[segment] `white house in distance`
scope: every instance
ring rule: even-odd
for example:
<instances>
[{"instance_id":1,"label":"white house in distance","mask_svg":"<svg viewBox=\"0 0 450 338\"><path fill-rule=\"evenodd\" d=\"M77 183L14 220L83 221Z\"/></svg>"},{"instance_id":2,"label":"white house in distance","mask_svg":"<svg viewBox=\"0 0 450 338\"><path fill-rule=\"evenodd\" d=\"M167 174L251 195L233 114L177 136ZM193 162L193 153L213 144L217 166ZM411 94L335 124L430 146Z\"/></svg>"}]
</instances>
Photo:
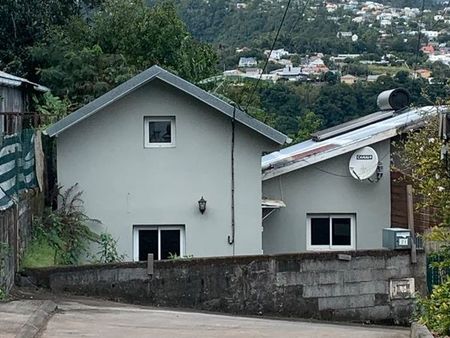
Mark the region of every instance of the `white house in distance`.
<instances>
[{"instance_id":1,"label":"white house in distance","mask_svg":"<svg viewBox=\"0 0 450 338\"><path fill-rule=\"evenodd\" d=\"M239 64L237 65L241 68L250 67L256 67L257 65L257 61L255 57L242 57L239 60Z\"/></svg>"},{"instance_id":2,"label":"white house in distance","mask_svg":"<svg viewBox=\"0 0 450 338\"><path fill-rule=\"evenodd\" d=\"M262 161L263 179L263 197L272 202L266 207L263 219L263 246L265 254L313 251L382 249L382 229L392 227L405 227L406 212L404 206L391 203L391 189L392 185L390 168L391 140L418 123L426 113L435 113L437 108L431 107L405 109L400 114L393 110L381 111L317 133L311 139L264 156ZM355 160L365 170L371 167L368 177L362 175L355 171Z\"/></svg>"},{"instance_id":3,"label":"white house in distance","mask_svg":"<svg viewBox=\"0 0 450 338\"><path fill-rule=\"evenodd\" d=\"M269 60L274 61L278 61L284 57L290 55L288 54L290 53L283 48L282 49L278 49L270 51L271 50L265 50L264 53L265 55L269 55ZM269 54L270 52L270 56Z\"/></svg>"},{"instance_id":4,"label":"white house in distance","mask_svg":"<svg viewBox=\"0 0 450 338\"><path fill-rule=\"evenodd\" d=\"M190 83L157 66L153 66L49 127L46 133L56 138L58 183L67 188L77 183L83 192L86 214L103 222L108 232L118 239L118 251L135 260L145 260L149 252L157 259L166 259L169 255L224 256L262 253L261 218L261 154L266 151L273 151L288 140L286 136Z\"/></svg>"}]
</instances>

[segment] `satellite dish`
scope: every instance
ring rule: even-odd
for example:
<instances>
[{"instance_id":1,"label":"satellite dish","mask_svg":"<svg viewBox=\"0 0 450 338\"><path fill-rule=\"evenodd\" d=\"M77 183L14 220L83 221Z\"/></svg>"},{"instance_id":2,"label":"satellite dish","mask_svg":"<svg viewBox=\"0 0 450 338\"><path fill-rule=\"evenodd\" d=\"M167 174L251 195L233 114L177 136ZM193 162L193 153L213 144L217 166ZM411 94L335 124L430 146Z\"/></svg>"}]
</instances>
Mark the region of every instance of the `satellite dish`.
<instances>
[{"instance_id":1,"label":"satellite dish","mask_svg":"<svg viewBox=\"0 0 450 338\"><path fill-rule=\"evenodd\" d=\"M351 157L349 163L349 170L352 176L356 179L361 181L369 178L375 174L377 170L378 162L378 156L376 152L373 148L369 147L364 147L354 152Z\"/></svg>"}]
</instances>

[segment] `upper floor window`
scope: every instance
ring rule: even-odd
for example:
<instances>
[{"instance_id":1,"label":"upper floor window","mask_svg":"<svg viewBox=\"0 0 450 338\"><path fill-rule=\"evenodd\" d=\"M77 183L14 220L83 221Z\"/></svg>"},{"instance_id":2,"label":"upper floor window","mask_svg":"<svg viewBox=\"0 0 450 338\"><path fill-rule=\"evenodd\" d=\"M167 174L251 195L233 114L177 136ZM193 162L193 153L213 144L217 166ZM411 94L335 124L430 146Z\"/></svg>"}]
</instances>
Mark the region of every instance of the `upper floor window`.
<instances>
[{"instance_id":1,"label":"upper floor window","mask_svg":"<svg viewBox=\"0 0 450 338\"><path fill-rule=\"evenodd\" d=\"M329 214L322 214L318 215L308 215L307 220L307 250L351 250L355 249L355 215Z\"/></svg>"},{"instance_id":2,"label":"upper floor window","mask_svg":"<svg viewBox=\"0 0 450 338\"><path fill-rule=\"evenodd\" d=\"M149 117L144 117L144 138L145 136L144 144L146 148L151 147L171 147L175 146L175 117Z\"/></svg>"}]
</instances>

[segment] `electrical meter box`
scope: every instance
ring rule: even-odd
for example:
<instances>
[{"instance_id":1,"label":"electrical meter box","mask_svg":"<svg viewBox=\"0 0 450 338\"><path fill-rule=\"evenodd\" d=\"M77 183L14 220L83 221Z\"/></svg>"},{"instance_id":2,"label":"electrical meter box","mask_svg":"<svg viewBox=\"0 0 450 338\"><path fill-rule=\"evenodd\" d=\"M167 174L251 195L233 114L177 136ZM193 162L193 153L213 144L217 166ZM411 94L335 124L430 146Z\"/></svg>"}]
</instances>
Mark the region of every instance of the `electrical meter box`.
<instances>
[{"instance_id":1,"label":"electrical meter box","mask_svg":"<svg viewBox=\"0 0 450 338\"><path fill-rule=\"evenodd\" d=\"M383 228L383 247L393 250L400 249L406 249L411 248L411 240L412 242L411 232L409 229L399 228Z\"/></svg>"}]
</instances>

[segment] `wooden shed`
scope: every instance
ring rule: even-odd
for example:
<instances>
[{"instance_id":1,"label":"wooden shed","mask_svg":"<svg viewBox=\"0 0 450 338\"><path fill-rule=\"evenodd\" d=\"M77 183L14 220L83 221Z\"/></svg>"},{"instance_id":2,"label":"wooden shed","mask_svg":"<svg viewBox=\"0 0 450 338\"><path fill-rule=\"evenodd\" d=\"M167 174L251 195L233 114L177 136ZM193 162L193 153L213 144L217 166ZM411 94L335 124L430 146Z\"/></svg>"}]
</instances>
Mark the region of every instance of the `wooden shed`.
<instances>
[{"instance_id":1,"label":"wooden shed","mask_svg":"<svg viewBox=\"0 0 450 338\"><path fill-rule=\"evenodd\" d=\"M12 134L23 129L24 128L37 125L38 120L38 116L36 112L32 112L32 95L41 95L49 90L48 88L32 82L26 79L22 78L0 71L0 134Z\"/></svg>"}]
</instances>

